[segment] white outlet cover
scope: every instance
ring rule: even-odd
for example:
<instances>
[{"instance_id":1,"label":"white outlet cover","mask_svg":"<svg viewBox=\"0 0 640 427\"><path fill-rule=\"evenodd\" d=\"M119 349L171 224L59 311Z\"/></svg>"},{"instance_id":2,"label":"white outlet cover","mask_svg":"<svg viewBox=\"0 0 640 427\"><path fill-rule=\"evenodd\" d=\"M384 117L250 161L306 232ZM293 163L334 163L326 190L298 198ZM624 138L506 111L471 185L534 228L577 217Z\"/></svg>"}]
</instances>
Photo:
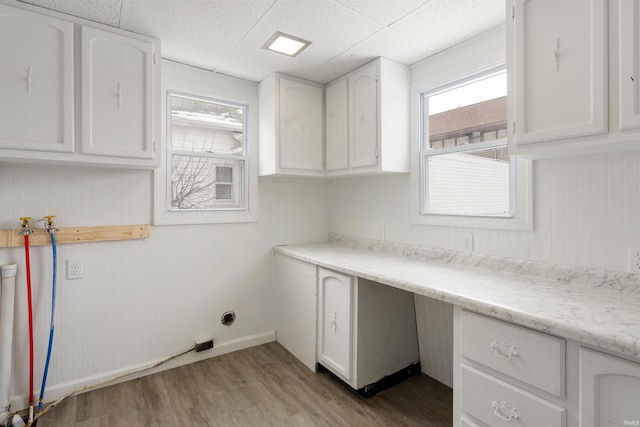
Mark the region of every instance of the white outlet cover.
<instances>
[{"instance_id":1,"label":"white outlet cover","mask_svg":"<svg viewBox=\"0 0 640 427\"><path fill-rule=\"evenodd\" d=\"M469 231L465 231L461 232L461 248L463 252L468 253L472 253L474 249L474 242L473 233Z\"/></svg>"},{"instance_id":2,"label":"white outlet cover","mask_svg":"<svg viewBox=\"0 0 640 427\"><path fill-rule=\"evenodd\" d=\"M67 280L74 280L83 278L83 267L82 260L74 259L76 260L66 260L66 274Z\"/></svg>"},{"instance_id":3,"label":"white outlet cover","mask_svg":"<svg viewBox=\"0 0 640 427\"><path fill-rule=\"evenodd\" d=\"M635 247L629 246L628 248L627 271L636 274L640 274L640 247Z\"/></svg>"}]
</instances>

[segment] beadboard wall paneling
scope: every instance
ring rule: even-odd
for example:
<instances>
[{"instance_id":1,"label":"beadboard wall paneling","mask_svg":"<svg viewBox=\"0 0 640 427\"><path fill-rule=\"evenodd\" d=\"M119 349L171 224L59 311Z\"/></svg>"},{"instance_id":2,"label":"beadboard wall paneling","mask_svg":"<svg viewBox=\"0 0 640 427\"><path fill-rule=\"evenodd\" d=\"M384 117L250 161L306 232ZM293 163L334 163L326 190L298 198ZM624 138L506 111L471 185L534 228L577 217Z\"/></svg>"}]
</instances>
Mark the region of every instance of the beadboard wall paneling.
<instances>
[{"instance_id":1,"label":"beadboard wall paneling","mask_svg":"<svg viewBox=\"0 0 640 427\"><path fill-rule=\"evenodd\" d=\"M571 265L627 271L627 246L640 246L640 152L624 152L534 161L534 231L515 231L473 228L475 253L522 258ZM461 228L411 224L415 214L406 201L420 196L411 193L408 176L383 176L344 179L331 181L331 228L333 232L356 235L375 239L380 238L380 230L384 230L384 240L456 250L461 250Z\"/></svg>"},{"instance_id":2,"label":"beadboard wall paneling","mask_svg":"<svg viewBox=\"0 0 640 427\"><path fill-rule=\"evenodd\" d=\"M259 219L254 223L151 227L150 237L144 240L60 245L58 249L58 287L55 337L45 400L56 398L69 387L169 356L191 346L196 338L213 337L217 345L274 332L271 247L276 244L326 241L329 230L327 182L319 181L259 181ZM110 172L97 169L0 167L0 227L19 228L18 216L38 217L53 213L59 226L107 225L151 222L152 174L123 171ZM28 351L24 253L22 247L0 249L0 257L4 263L18 263L12 393L15 409L25 408L28 382ZM49 331L52 262L50 246L37 246L31 250L36 354L35 387L39 391ZM83 260L84 278L66 281L65 264L66 259ZM237 319L232 327L220 325L221 313L230 309L236 311Z\"/></svg>"},{"instance_id":3,"label":"beadboard wall paneling","mask_svg":"<svg viewBox=\"0 0 640 427\"><path fill-rule=\"evenodd\" d=\"M453 357L453 305L420 295L414 295L418 336L421 368L424 373L453 388L453 367L452 363Z\"/></svg>"}]
</instances>

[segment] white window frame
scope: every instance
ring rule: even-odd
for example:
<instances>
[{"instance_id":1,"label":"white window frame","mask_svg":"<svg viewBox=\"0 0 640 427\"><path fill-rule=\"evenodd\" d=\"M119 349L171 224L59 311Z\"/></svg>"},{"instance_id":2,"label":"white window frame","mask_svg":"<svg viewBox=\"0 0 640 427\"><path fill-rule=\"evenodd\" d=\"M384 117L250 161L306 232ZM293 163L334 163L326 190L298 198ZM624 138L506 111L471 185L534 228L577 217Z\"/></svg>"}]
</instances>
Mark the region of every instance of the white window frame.
<instances>
[{"instance_id":1,"label":"white window frame","mask_svg":"<svg viewBox=\"0 0 640 427\"><path fill-rule=\"evenodd\" d=\"M533 230L533 215L532 202L533 198L532 165L531 160L522 158L512 157L510 179L510 205L511 215L502 217L498 216L476 216L433 214L425 212L426 180L426 173L425 162L428 155L443 154L448 151L455 152L455 148L450 149L426 150L427 141L423 146L423 94L434 94L470 81L477 80L480 76L495 73L498 68L506 68L504 63L499 63L488 67L471 70L457 77L438 82L423 81L412 84L412 117L416 120L416 124L412 127L412 139L417 161L414 165L414 191L416 203L416 214L413 223L417 224L471 228L509 229L514 230ZM496 145L509 145L506 141L479 143L473 144L468 148L473 149L487 148ZM508 138L510 137L512 129L508 121ZM511 108L508 95L508 109Z\"/></svg>"},{"instance_id":2,"label":"white window frame","mask_svg":"<svg viewBox=\"0 0 640 427\"><path fill-rule=\"evenodd\" d=\"M420 178L421 215L428 215L464 216L496 218L509 218L514 217L517 211L516 176L517 162L513 156L510 160L509 183L509 212L503 215L468 215L456 213L444 214L436 214L429 211L429 191L427 183L429 158L434 156L475 151L493 148L508 148L508 142L506 136L505 138L452 147L433 149L429 147L431 141L427 140L428 136L426 119L429 115L426 104L429 97L482 80L497 74L506 73L506 66L494 67L430 90L421 92L420 97L420 119L419 123L420 129Z\"/></svg>"},{"instance_id":3,"label":"white window frame","mask_svg":"<svg viewBox=\"0 0 640 427\"><path fill-rule=\"evenodd\" d=\"M257 87L255 83L216 74L185 65L163 60L162 65L162 142L159 149L160 165L154 172L154 202L153 225L212 224L257 222L257 156L253 154L257 152L257 108L258 104ZM244 207L231 209L226 208L207 210L171 210L170 205L171 177L169 148L167 136L170 112L167 107L168 92L170 93L235 105L246 106L245 130L246 146L244 168L244 186L243 190ZM240 160L241 156L227 156L232 160ZM212 157L225 157L222 155L216 155ZM186 152L187 156L194 154Z\"/></svg>"}]
</instances>

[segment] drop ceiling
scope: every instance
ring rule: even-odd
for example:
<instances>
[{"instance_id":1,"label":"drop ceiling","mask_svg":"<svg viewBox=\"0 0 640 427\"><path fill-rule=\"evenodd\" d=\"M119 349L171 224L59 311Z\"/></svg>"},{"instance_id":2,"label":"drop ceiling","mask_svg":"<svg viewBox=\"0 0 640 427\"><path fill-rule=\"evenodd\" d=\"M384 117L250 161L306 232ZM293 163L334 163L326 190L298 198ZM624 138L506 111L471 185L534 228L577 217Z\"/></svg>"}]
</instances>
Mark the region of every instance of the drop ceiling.
<instances>
[{"instance_id":1,"label":"drop ceiling","mask_svg":"<svg viewBox=\"0 0 640 427\"><path fill-rule=\"evenodd\" d=\"M410 65L487 31L503 25L505 21L505 0L20 0L27 3L161 39L164 58L224 74L259 82L275 71L325 84L380 55ZM294 58L265 50L261 47L278 30L313 42L308 48Z\"/></svg>"}]
</instances>

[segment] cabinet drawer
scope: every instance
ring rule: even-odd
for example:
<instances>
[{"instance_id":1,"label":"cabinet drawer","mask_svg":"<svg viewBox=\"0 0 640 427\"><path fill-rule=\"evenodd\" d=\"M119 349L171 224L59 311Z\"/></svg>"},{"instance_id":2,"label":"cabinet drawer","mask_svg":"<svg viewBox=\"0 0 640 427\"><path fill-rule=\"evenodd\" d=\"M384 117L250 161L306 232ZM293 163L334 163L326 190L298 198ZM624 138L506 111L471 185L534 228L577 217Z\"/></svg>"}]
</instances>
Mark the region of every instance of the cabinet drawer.
<instances>
[{"instance_id":1,"label":"cabinet drawer","mask_svg":"<svg viewBox=\"0 0 640 427\"><path fill-rule=\"evenodd\" d=\"M479 426L471 421L467 418L466 417L462 417L460 423L460 427L479 427Z\"/></svg>"},{"instance_id":2,"label":"cabinet drawer","mask_svg":"<svg viewBox=\"0 0 640 427\"><path fill-rule=\"evenodd\" d=\"M462 324L461 345L463 357L481 364L557 396L564 397L565 381L565 341L561 339L479 315L474 313L462 311Z\"/></svg>"},{"instance_id":3,"label":"cabinet drawer","mask_svg":"<svg viewBox=\"0 0 640 427\"><path fill-rule=\"evenodd\" d=\"M566 409L533 395L507 383L501 381L471 367L463 365L461 379L462 386L461 401L461 407L462 411L491 426L505 426L513 424L523 427L565 427Z\"/></svg>"}]
</instances>

